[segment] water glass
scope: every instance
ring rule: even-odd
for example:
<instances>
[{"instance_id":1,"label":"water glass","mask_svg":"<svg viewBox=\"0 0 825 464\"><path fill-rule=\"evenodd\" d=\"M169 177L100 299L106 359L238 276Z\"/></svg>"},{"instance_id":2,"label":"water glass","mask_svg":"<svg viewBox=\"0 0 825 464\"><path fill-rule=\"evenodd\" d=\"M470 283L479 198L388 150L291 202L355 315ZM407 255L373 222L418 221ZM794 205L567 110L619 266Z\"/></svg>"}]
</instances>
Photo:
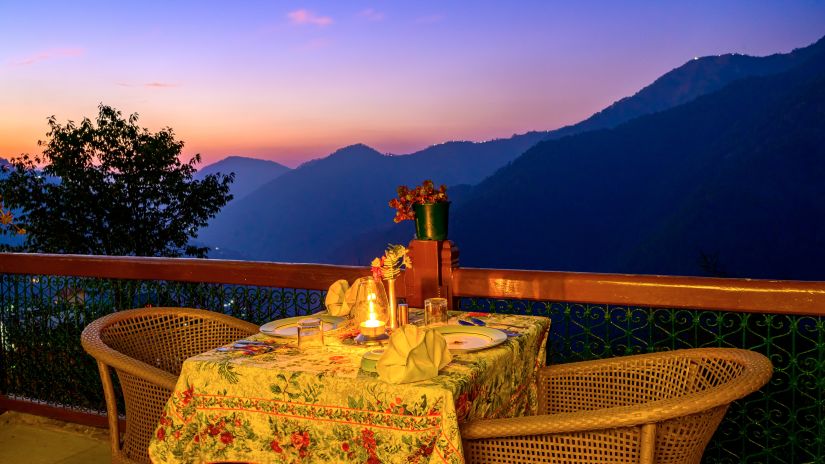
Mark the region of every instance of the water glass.
<instances>
[{"instance_id":1,"label":"water glass","mask_svg":"<svg viewBox=\"0 0 825 464\"><path fill-rule=\"evenodd\" d=\"M447 298L429 298L424 301L424 321L425 325L442 324L448 322L447 303Z\"/></svg>"},{"instance_id":2,"label":"water glass","mask_svg":"<svg viewBox=\"0 0 825 464\"><path fill-rule=\"evenodd\" d=\"M298 348L302 350L309 348L319 348L324 346L324 337L322 323L319 318L305 318L298 321L297 328Z\"/></svg>"}]
</instances>

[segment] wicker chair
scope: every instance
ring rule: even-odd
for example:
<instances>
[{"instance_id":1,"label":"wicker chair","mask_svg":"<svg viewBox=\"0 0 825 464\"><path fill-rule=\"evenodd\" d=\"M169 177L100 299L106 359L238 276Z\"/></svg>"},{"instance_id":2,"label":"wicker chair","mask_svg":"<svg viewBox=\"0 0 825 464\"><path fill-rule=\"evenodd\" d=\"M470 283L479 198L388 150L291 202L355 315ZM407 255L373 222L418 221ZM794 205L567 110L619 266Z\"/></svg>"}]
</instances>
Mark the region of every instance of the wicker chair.
<instances>
[{"instance_id":1,"label":"wicker chair","mask_svg":"<svg viewBox=\"0 0 825 464\"><path fill-rule=\"evenodd\" d=\"M148 445L166 403L176 383L184 360L194 355L251 335L258 331L258 326L221 314L203 310L180 308L150 308L119 311L96 320L84 329L80 339L84 349L97 360L107 405L113 463L149 463ZM109 367L116 371L125 401L127 426L122 442L120 437L115 393Z\"/></svg>"},{"instance_id":2,"label":"wicker chair","mask_svg":"<svg viewBox=\"0 0 825 464\"><path fill-rule=\"evenodd\" d=\"M771 362L761 354L740 349L711 348L681 350L558 365L544 368L539 372L539 415L519 418L470 421L461 428L465 458L472 463L525 463L530 462L583 463L699 463L705 448L731 402L756 391L769 381L773 370Z\"/></svg>"}]
</instances>

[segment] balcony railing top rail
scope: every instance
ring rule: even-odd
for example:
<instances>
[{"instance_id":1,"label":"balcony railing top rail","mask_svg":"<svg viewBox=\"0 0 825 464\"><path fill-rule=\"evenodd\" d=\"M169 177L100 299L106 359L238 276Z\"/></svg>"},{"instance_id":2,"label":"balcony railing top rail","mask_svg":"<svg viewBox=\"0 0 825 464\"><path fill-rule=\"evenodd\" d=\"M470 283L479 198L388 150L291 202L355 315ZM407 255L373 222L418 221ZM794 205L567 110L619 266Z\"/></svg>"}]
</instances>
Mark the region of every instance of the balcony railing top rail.
<instances>
[{"instance_id":1,"label":"balcony railing top rail","mask_svg":"<svg viewBox=\"0 0 825 464\"><path fill-rule=\"evenodd\" d=\"M292 288L325 289L337 279L353 280L370 273L367 267L315 264L300 264L184 258L174 258L99 256L52 254L0 253L0 274L53 275L136 280L163 280L183 282L212 283Z\"/></svg>"},{"instance_id":2,"label":"balcony railing top rail","mask_svg":"<svg viewBox=\"0 0 825 464\"><path fill-rule=\"evenodd\" d=\"M585 302L603 304L621 304L659 307L702 308L748 312L764 312L805 315L825 315L825 282L791 281L721 278L614 274L513 270L460 268L453 271L453 295L457 297L486 296L492 298L551 301Z\"/></svg>"}]
</instances>

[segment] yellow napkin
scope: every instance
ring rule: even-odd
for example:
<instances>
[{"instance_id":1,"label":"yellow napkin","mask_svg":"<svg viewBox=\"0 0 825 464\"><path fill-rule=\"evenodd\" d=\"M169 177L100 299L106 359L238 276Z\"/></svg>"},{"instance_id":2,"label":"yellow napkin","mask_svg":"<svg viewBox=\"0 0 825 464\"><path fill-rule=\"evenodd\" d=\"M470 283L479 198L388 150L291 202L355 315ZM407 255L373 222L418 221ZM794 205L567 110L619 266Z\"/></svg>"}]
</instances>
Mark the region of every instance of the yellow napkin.
<instances>
[{"instance_id":1,"label":"yellow napkin","mask_svg":"<svg viewBox=\"0 0 825 464\"><path fill-rule=\"evenodd\" d=\"M389 343L383 354L377 363L377 371L381 379L389 383L406 383L424 380L437 376L439 370L445 366L453 359L448 349L446 341L442 335L434 331L421 329L413 325L406 325L394 331L390 338Z\"/></svg>"},{"instance_id":2,"label":"yellow napkin","mask_svg":"<svg viewBox=\"0 0 825 464\"><path fill-rule=\"evenodd\" d=\"M350 293L350 287L347 281L342 279L335 282L329 287L325 300L325 305L330 315L335 316L345 316L349 314L350 310L350 305L347 304L347 294Z\"/></svg>"}]
</instances>

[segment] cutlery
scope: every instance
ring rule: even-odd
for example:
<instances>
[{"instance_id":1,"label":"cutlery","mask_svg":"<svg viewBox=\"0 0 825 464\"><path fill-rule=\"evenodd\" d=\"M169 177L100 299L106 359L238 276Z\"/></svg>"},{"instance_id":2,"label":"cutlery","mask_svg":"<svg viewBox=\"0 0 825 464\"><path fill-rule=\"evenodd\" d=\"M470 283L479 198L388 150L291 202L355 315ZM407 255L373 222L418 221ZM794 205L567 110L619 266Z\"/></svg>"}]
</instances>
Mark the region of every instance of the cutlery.
<instances>
[{"instance_id":1,"label":"cutlery","mask_svg":"<svg viewBox=\"0 0 825 464\"><path fill-rule=\"evenodd\" d=\"M465 320L461 319L457 319L459 324L465 326L487 326L484 322L474 318L469 318L472 320L470 321ZM503 329L499 329L509 337L514 337L521 336L522 334L511 330ZM502 324L502 326L507 326L506 324Z\"/></svg>"},{"instance_id":2,"label":"cutlery","mask_svg":"<svg viewBox=\"0 0 825 464\"><path fill-rule=\"evenodd\" d=\"M496 322L494 321L490 322L486 322L480 319L473 317L469 317L469 319L474 325L483 326L502 326L512 328L524 329L528 329L529 327L521 325L511 324L500 322Z\"/></svg>"}]
</instances>

